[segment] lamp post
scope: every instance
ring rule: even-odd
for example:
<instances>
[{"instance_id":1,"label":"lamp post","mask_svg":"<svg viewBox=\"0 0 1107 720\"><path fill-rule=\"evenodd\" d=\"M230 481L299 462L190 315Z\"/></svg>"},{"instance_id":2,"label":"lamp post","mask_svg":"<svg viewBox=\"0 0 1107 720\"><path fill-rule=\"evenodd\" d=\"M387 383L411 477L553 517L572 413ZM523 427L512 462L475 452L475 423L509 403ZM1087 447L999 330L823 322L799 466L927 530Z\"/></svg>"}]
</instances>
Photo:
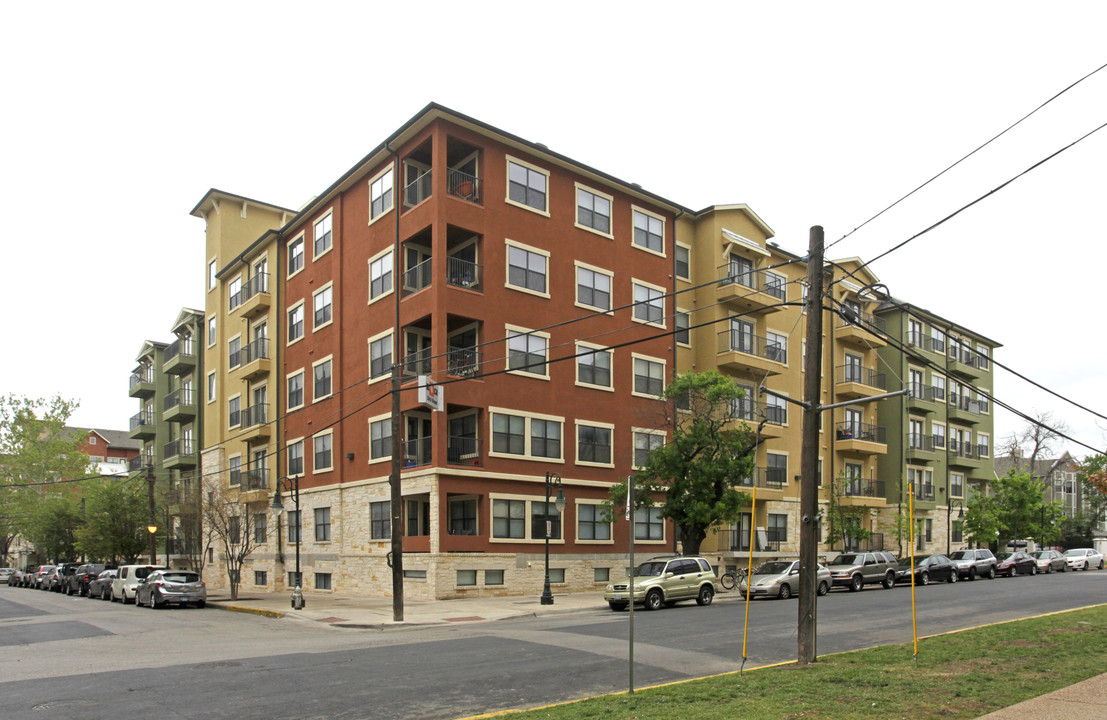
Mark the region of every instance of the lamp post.
<instances>
[{"instance_id":1,"label":"lamp post","mask_svg":"<svg viewBox=\"0 0 1107 720\"><path fill-rule=\"evenodd\" d=\"M302 518L300 512L299 475L294 475L290 477L281 477L277 479L277 484L270 510L273 515L279 531L281 514L284 510L281 493L282 486L292 492L297 520L297 532L295 552L296 584L293 591L292 602L292 609L302 609L305 604L302 593L302 581L300 561L300 545L302 541Z\"/></svg>"},{"instance_id":2,"label":"lamp post","mask_svg":"<svg viewBox=\"0 0 1107 720\"><path fill-rule=\"evenodd\" d=\"M545 478L545 513L547 518L546 522L545 545L545 577L543 594L540 599L540 605L551 605L555 602L551 592L550 581L549 546L552 529L552 523L548 516L551 490L554 484L558 487L555 502L559 515L559 524L566 502L562 489L562 480L559 474L548 471Z\"/></svg>"},{"instance_id":3,"label":"lamp post","mask_svg":"<svg viewBox=\"0 0 1107 720\"><path fill-rule=\"evenodd\" d=\"M959 522L963 521L964 517L963 501L957 499L949 501L947 508L947 557L951 551L951 520L952 508L955 503L959 506L959 513L958 520Z\"/></svg>"},{"instance_id":4,"label":"lamp post","mask_svg":"<svg viewBox=\"0 0 1107 720\"><path fill-rule=\"evenodd\" d=\"M155 524L151 523L146 526L150 539L151 565L157 565L156 542L155 534L158 528Z\"/></svg>"}]
</instances>

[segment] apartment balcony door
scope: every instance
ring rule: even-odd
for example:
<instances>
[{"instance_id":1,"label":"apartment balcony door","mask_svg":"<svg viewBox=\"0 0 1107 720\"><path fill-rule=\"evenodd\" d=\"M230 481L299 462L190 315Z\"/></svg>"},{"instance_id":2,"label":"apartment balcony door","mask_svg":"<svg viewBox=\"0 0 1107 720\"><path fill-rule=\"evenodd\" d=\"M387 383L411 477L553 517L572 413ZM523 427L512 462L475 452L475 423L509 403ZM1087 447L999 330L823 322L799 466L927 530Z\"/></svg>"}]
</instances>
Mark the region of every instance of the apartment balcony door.
<instances>
[{"instance_id":1,"label":"apartment balcony door","mask_svg":"<svg viewBox=\"0 0 1107 720\"><path fill-rule=\"evenodd\" d=\"M844 369L844 382L857 383L862 383L862 357L847 353L844 357L845 362Z\"/></svg>"},{"instance_id":2,"label":"apartment balcony door","mask_svg":"<svg viewBox=\"0 0 1107 720\"><path fill-rule=\"evenodd\" d=\"M845 410L845 431L852 433L853 438L861 437L861 432L863 420L863 415L861 411L847 407Z\"/></svg>"},{"instance_id":3,"label":"apartment balcony door","mask_svg":"<svg viewBox=\"0 0 1107 720\"><path fill-rule=\"evenodd\" d=\"M738 319L731 319L731 349L749 354L755 354L755 342L754 327L753 323Z\"/></svg>"}]
</instances>

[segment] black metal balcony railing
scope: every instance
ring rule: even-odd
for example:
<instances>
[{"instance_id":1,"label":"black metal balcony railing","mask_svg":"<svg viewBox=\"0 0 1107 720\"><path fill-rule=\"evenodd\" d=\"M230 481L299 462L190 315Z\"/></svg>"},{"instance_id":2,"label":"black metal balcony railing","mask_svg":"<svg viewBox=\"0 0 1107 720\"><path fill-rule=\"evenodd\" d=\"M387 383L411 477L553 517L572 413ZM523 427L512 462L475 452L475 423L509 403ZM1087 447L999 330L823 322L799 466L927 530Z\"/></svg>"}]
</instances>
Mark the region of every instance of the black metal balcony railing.
<instances>
[{"instance_id":1,"label":"black metal balcony railing","mask_svg":"<svg viewBox=\"0 0 1107 720\"><path fill-rule=\"evenodd\" d=\"M781 489L786 483L786 474L784 468L754 467L750 477L740 479L736 484L737 487L748 488L757 487L771 489Z\"/></svg>"},{"instance_id":2,"label":"black metal balcony railing","mask_svg":"<svg viewBox=\"0 0 1107 720\"><path fill-rule=\"evenodd\" d=\"M447 192L451 195L475 204L481 204L481 180L476 176L451 168L447 168Z\"/></svg>"},{"instance_id":3,"label":"black metal balcony railing","mask_svg":"<svg viewBox=\"0 0 1107 720\"><path fill-rule=\"evenodd\" d=\"M418 204L432 195L432 172L428 170L410 183L404 189L404 203L408 206L413 206Z\"/></svg>"},{"instance_id":4,"label":"black metal balcony railing","mask_svg":"<svg viewBox=\"0 0 1107 720\"><path fill-rule=\"evenodd\" d=\"M882 390L886 388L886 377L884 373L880 373L873 369L858 365L845 365L836 367L836 383L857 383Z\"/></svg>"},{"instance_id":5,"label":"black metal balcony railing","mask_svg":"<svg viewBox=\"0 0 1107 720\"><path fill-rule=\"evenodd\" d=\"M153 413L147 410L143 410L130 418L130 430L133 431L140 427L153 425Z\"/></svg>"},{"instance_id":6,"label":"black metal balcony railing","mask_svg":"<svg viewBox=\"0 0 1107 720\"><path fill-rule=\"evenodd\" d=\"M838 440L861 440L883 444L886 444L884 427L861 422L853 422L847 421L836 424L836 436Z\"/></svg>"},{"instance_id":7,"label":"black metal balcony railing","mask_svg":"<svg viewBox=\"0 0 1107 720\"><path fill-rule=\"evenodd\" d=\"M740 330L733 329L724 331L718 334L717 352L721 353L734 351L749 354L783 364L787 362L787 349L779 343L757 335Z\"/></svg>"},{"instance_id":8,"label":"black metal balcony railing","mask_svg":"<svg viewBox=\"0 0 1107 720\"><path fill-rule=\"evenodd\" d=\"M886 497L885 490L885 482L881 480L852 479L847 481L844 490L845 495L851 497L861 497L882 498Z\"/></svg>"},{"instance_id":9,"label":"black metal balcony railing","mask_svg":"<svg viewBox=\"0 0 1107 720\"><path fill-rule=\"evenodd\" d=\"M867 539L860 541L854 538L846 538L844 546L844 551L849 552L871 552L884 550L884 533L872 533Z\"/></svg>"},{"instance_id":10,"label":"black metal balcony railing","mask_svg":"<svg viewBox=\"0 0 1107 720\"><path fill-rule=\"evenodd\" d=\"M179 356L184 357L194 357L193 343L191 337L182 337L171 343L165 348L163 355L163 361L167 362Z\"/></svg>"},{"instance_id":11,"label":"black metal balcony railing","mask_svg":"<svg viewBox=\"0 0 1107 720\"><path fill-rule=\"evenodd\" d=\"M933 401L935 388L921 383L909 383L908 387L909 391L909 398L915 400Z\"/></svg>"},{"instance_id":12,"label":"black metal balcony railing","mask_svg":"<svg viewBox=\"0 0 1107 720\"><path fill-rule=\"evenodd\" d=\"M449 436L447 450L447 461L452 464L460 464L476 466L482 466L479 438L473 437L461 437Z\"/></svg>"},{"instance_id":13,"label":"black metal balcony railing","mask_svg":"<svg viewBox=\"0 0 1107 720\"><path fill-rule=\"evenodd\" d=\"M933 483L915 483L913 489L915 499L925 501L931 501L935 500L934 487Z\"/></svg>"},{"instance_id":14,"label":"black metal balcony railing","mask_svg":"<svg viewBox=\"0 0 1107 720\"><path fill-rule=\"evenodd\" d=\"M138 370L132 373L130 377L129 388L133 390L135 386L144 383L154 383L152 369L147 367L142 370Z\"/></svg>"},{"instance_id":15,"label":"black metal balcony railing","mask_svg":"<svg viewBox=\"0 0 1107 720\"><path fill-rule=\"evenodd\" d=\"M259 337L248 344L242 349L240 358L241 364L248 364L256 360L269 358L268 345L268 338L264 337Z\"/></svg>"},{"instance_id":16,"label":"black metal balcony railing","mask_svg":"<svg viewBox=\"0 0 1107 720\"><path fill-rule=\"evenodd\" d=\"M782 301L786 300L786 281L783 277L760 270L746 269L739 265L729 263L718 267L717 272L720 286L735 284L768 294Z\"/></svg>"},{"instance_id":17,"label":"black metal balcony railing","mask_svg":"<svg viewBox=\"0 0 1107 720\"><path fill-rule=\"evenodd\" d=\"M907 447L912 450L916 450L931 451L935 449L935 438L930 435L915 433L911 433L907 435Z\"/></svg>"},{"instance_id":18,"label":"black metal balcony railing","mask_svg":"<svg viewBox=\"0 0 1107 720\"><path fill-rule=\"evenodd\" d=\"M981 446L967 442L960 441L953 439L949 443L949 451L951 455L975 460L980 458L979 449Z\"/></svg>"},{"instance_id":19,"label":"black metal balcony railing","mask_svg":"<svg viewBox=\"0 0 1107 720\"><path fill-rule=\"evenodd\" d=\"M142 453L128 460L128 472L137 472L145 470L148 465L153 463L153 459L152 455Z\"/></svg>"},{"instance_id":20,"label":"black metal balcony railing","mask_svg":"<svg viewBox=\"0 0 1107 720\"><path fill-rule=\"evenodd\" d=\"M268 421L268 403L257 403L241 410L241 422L243 429L260 425L265 425Z\"/></svg>"},{"instance_id":21,"label":"black metal balcony railing","mask_svg":"<svg viewBox=\"0 0 1107 720\"><path fill-rule=\"evenodd\" d=\"M479 289L481 277L481 266L475 263L455 257L447 257L447 283L452 286L470 289Z\"/></svg>"},{"instance_id":22,"label":"black metal balcony railing","mask_svg":"<svg viewBox=\"0 0 1107 720\"><path fill-rule=\"evenodd\" d=\"M857 326L864 326L882 335L885 330L885 320L870 313L857 310L847 306L841 309L838 321L838 326L843 327L852 325Z\"/></svg>"},{"instance_id":23,"label":"black metal balcony railing","mask_svg":"<svg viewBox=\"0 0 1107 720\"><path fill-rule=\"evenodd\" d=\"M267 468L253 468L245 471L244 478L243 489L248 490L269 490L269 483L268 479L269 475Z\"/></svg>"},{"instance_id":24,"label":"black metal balcony railing","mask_svg":"<svg viewBox=\"0 0 1107 720\"><path fill-rule=\"evenodd\" d=\"M906 340L909 347L923 347L926 338L922 333L910 331L907 334Z\"/></svg>"},{"instance_id":25,"label":"black metal balcony railing","mask_svg":"<svg viewBox=\"0 0 1107 720\"><path fill-rule=\"evenodd\" d=\"M188 456L193 454L193 444L191 440L187 439L178 439L168 442L164 447L163 453L165 458L171 458L181 456Z\"/></svg>"},{"instance_id":26,"label":"black metal balcony railing","mask_svg":"<svg viewBox=\"0 0 1107 720\"><path fill-rule=\"evenodd\" d=\"M966 394L950 393L949 400L951 407L972 414L980 414L981 410L981 406L979 401L973 400Z\"/></svg>"},{"instance_id":27,"label":"black metal balcony railing","mask_svg":"<svg viewBox=\"0 0 1107 720\"><path fill-rule=\"evenodd\" d=\"M431 349L427 348L404 356L403 362L404 372L411 375L423 375L430 374L431 370Z\"/></svg>"},{"instance_id":28,"label":"black metal balcony railing","mask_svg":"<svg viewBox=\"0 0 1107 720\"><path fill-rule=\"evenodd\" d=\"M725 531L729 537L728 547L730 551L748 552L750 549L750 534L749 530L730 529ZM781 540L771 536L764 538L757 533L755 540L757 546L756 550L767 552L780 552Z\"/></svg>"},{"instance_id":29,"label":"black metal balcony railing","mask_svg":"<svg viewBox=\"0 0 1107 720\"><path fill-rule=\"evenodd\" d=\"M955 363L959 363L968 366L972 368L981 369L981 355L973 349L957 345L951 343L949 349L949 356Z\"/></svg>"},{"instance_id":30,"label":"black metal balcony railing","mask_svg":"<svg viewBox=\"0 0 1107 720\"><path fill-rule=\"evenodd\" d=\"M432 258L428 258L403 272L403 289L405 293L413 293L423 289L431 285L432 279Z\"/></svg>"},{"instance_id":31,"label":"black metal balcony railing","mask_svg":"<svg viewBox=\"0 0 1107 720\"><path fill-rule=\"evenodd\" d=\"M189 555L193 554L193 548L196 543L184 538L169 538L166 543L166 552L171 555Z\"/></svg>"},{"instance_id":32,"label":"black metal balcony railing","mask_svg":"<svg viewBox=\"0 0 1107 720\"><path fill-rule=\"evenodd\" d=\"M481 358L481 352L474 348L450 348L447 357L447 374L462 377L472 377L478 375Z\"/></svg>"},{"instance_id":33,"label":"black metal balcony railing","mask_svg":"<svg viewBox=\"0 0 1107 720\"><path fill-rule=\"evenodd\" d=\"M405 441L402 444L404 448L404 458L405 466L409 468L412 467L429 465L431 463L432 445L432 438L428 436Z\"/></svg>"},{"instance_id":34,"label":"black metal balcony railing","mask_svg":"<svg viewBox=\"0 0 1107 720\"><path fill-rule=\"evenodd\" d=\"M787 423L787 406L768 405L748 398L743 398L732 402L730 410L730 418L742 420L753 423L759 423L763 418L768 424L777 425L783 425Z\"/></svg>"},{"instance_id":35,"label":"black metal balcony railing","mask_svg":"<svg viewBox=\"0 0 1107 720\"><path fill-rule=\"evenodd\" d=\"M163 410L167 411L182 405L187 406L194 405L193 392L191 388L181 388L166 395L163 401Z\"/></svg>"}]
</instances>

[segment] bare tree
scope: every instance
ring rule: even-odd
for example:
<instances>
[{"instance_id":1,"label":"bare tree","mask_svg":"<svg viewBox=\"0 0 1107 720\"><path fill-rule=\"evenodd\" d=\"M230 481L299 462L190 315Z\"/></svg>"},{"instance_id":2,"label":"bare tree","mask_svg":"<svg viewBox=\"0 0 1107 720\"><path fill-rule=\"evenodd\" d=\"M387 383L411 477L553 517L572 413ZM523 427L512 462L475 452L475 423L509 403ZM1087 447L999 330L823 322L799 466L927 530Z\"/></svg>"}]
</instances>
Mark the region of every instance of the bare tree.
<instances>
[{"instance_id":1,"label":"bare tree","mask_svg":"<svg viewBox=\"0 0 1107 720\"><path fill-rule=\"evenodd\" d=\"M1033 472L1037 460L1056 457L1064 439L1061 435L1068 432L1068 425L1062 420L1055 418L1052 412L1037 412L1026 424L1022 430L1010 434L999 446L997 456L1011 458L1016 472Z\"/></svg>"},{"instance_id":2,"label":"bare tree","mask_svg":"<svg viewBox=\"0 0 1107 720\"><path fill-rule=\"evenodd\" d=\"M204 485L198 477L186 477L182 482L176 492L175 501L179 526L176 532L176 538L179 544L179 552L185 559L189 567L202 575L207 561L207 550L217 539L213 524L205 522Z\"/></svg>"},{"instance_id":3,"label":"bare tree","mask_svg":"<svg viewBox=\"0 0 1107 720\"><path fill-rule=\"evenodd\" d=\"M203 512L205 528L204 532L210 537L216 539L223 547L228 577L231 599L237 599L239 587L241 583L241 569L245 561L257 547L256 536L251 525L251 516L246 504L238 502L237 498L232 499L218 480L210 479L204 482Z\"/></svg>"}]
</instances>

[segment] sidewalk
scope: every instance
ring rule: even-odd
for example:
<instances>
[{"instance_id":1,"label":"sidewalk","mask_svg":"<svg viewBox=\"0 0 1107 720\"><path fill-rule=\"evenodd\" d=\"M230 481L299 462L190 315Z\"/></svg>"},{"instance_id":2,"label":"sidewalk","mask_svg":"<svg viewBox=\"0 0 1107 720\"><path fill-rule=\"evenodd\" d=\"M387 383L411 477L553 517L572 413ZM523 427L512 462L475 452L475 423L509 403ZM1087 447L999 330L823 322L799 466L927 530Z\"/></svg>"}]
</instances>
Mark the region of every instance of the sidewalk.
<instances>
[{"instance_id":1,"label":"sidewalk","mask_svg":"<svg viewBox=\"0 0 1107 720\"><path fill-rule=\"evenodd\" d=\"M981 717L977 720L1102 720L1107 717L1107 674L1102 674L1071 686L1002 709Z\"/></svg>"}]
</instances>

